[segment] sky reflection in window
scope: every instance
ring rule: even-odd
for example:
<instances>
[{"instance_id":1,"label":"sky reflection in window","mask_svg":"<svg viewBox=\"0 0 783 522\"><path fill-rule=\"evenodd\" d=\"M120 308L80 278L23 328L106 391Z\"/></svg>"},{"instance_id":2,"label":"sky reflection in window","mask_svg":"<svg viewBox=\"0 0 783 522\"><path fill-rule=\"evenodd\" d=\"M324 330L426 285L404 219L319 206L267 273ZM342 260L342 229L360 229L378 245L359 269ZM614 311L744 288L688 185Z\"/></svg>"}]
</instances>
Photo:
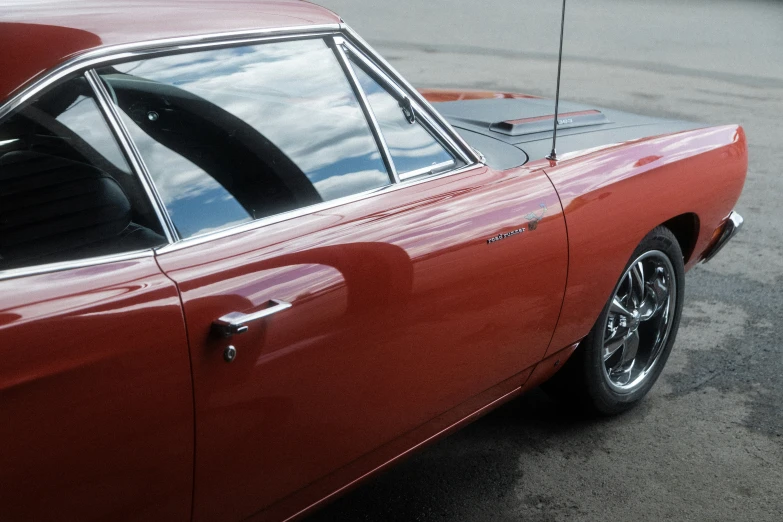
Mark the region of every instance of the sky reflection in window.
<instances>
[{"instance_id":1,"label":"sky reflection in window","mask_svg":"<svg viewBox=\"0 0 783 522\"><path fill-rule=\"evenodd\" d=\"M285 210L308 203L329 200L388 185L390 180L364 114L332 50L320 38L205 51L156 58L114 66L124 77L145 80L137 83L147 100L154 84L163 84L201 103L208 102L208 109L187 116L189 122L200 117L205 126L217 125L231 144L243 140L252 149L259 172L272 170L280 178L297 175L279 166L284 162L258 152L270 142L294 167L308 186L303 188L300 180L281 179L290 200L278 208ZM224 167L231 159L221 158L214 162L204 161L203 155L225 155L226 146L199 147L197 154L184 147L162 145L145 133L155 135L154 123L137 120L138 125L131 125L133 135L180 233L188 236L269 214L259 205L249 205L226 174L211 171L206 165L219 162ZM249 126L257 135L251 137L241 124L229 129L221 113L229 113ZM307 197L288 194L305 188L313 193ZM173 129L184 137L189 129ZM166 93L159 102L166 104Z\"/></svg>"},{"instance_id":2,"label":"sky reflection in window","mask_svg":"<svg viewBox=\"0 0 783 522\"><path fill-rule=\"evenodd\" d=\"M359 81L368 98L371 107L380 126L398 173L402 174L452 160L453 156L418 122L412 124L407 121L397 100L383 87L352 60L351 63Z\"/></svg>"}]
</instances>

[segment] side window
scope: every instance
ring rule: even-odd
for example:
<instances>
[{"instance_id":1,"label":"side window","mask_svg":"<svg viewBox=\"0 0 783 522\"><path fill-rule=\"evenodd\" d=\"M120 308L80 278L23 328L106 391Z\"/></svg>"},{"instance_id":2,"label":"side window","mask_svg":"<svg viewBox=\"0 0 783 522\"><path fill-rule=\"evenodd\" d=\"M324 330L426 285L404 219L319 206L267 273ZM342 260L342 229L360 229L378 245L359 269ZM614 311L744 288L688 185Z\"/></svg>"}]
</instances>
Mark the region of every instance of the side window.
<instances>
[{"instance_id":1,"label":"side window","mask_svg":"<svg viewBox=\"0 0 783 522\"><path fill-rule=\"evenodd\" d=\"M166 243L159 223L139 181L131 172L95 101L91 88L83 78L73 78L50 90L0 122L0 270L85 258L151 248Z\"/></svg>"},{"instance_id":2,"label":"side window","mask_svg":"<svg viewBox=\"0 0 783 522\"><path fill-rule=\"evenodd\" d=\"M372 110L377 120L398 174L403 178L419 174L447 170L457 165L454 156L443 147L419 121L410 122L403 111L399 101L384 87L371 74L350 52L349 57L354 71L367 97Z\"/></svg>"},{"instance_id":3,"label":"side window","mask_svg":"<svg viewBox=\"0 0 783 522\"><path fill-rule=\"evenodd\" d=\"M332 49L321 38L218 49L159 57L118 65L99 71L145 161L180 237L190 237L235 224L388 185L390 178L370 128L352 88Z\"/></svg>"}]
</instances>

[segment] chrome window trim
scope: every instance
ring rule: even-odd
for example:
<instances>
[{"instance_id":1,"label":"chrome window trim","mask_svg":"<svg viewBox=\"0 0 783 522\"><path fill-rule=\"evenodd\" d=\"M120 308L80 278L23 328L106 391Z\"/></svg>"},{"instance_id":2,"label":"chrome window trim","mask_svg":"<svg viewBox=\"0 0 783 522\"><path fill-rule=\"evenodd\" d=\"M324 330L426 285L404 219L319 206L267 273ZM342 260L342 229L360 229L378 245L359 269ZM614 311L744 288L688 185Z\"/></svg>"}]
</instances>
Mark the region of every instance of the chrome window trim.
<instances>
[{"instance_id":1,"label":"chrome window trim","mask_svg":"<svg viewBox=\"0 0 783 522\"><path fill-rule=\"evenodd\" d=\"M344 45L348 51L359 61L368 67L377 78L373 78L381 81L382 87L395 91L399 98L410 98L404 89L391 80L389 76L359 49L351 43L346 41Z\"/></svg>"},{"instance_id":2,"label":"chrome window trim","mask_svg":"<svg viewBox=\"0 0 783 522\"><path fill-rule=\"evenodd\" d=\"M0 281L87 267L154 256L154 249L148 249L97 256L68 261L33 265L28 267L0 270ZM152 193L157 193L153 187L149 186L146 179L140 174L132 156L128 154L121 130L116 126L116 122L107 113L106 99L100 89L95 87L97 75L91 70L86 70L83 75L95 95L95 100L112 136L129 164L133 174L138 176L159 220L163 219ZM172 241L166 223L161 221L161 225L169 245ZM56 78L61 79L71 75L70 72ZM36 91L35 95L49 85L47 84ZM33 94L20 103L25 103L31 99ZM97 79L98 86L102 88L102 83ZM21 104L14 107L11 111L19 108ZM0 119L8 114L6 111Z\"/></svg>"},{"instance_id":3,"label":"chrome window trim","mask_svg":"<svg viewBox=\"0 0 783 522\"><path fill-rule=\"evenodd\" d=\"M84 52L68 60L28 82L0 106L0 120L49 87L72 75L84 74L97 96L102 110L125 154L129 156L132 169L138 174L148 172L140 156L136 159L137 149L97 74L92 69L113 63L137 60L157 55L202 49L316 37L326 38L330 36L344 39L344 44L359 51L358 55L392 85L412 100L418 115L436 136L448 144L466 165L453 170L413 179L400 180L387 186L324 202L186 239L178 239L174 227L164 226L169 244L154 249L38 266L22 269L0 270L0 280L127 260L175 251L270 225L416 185L471 171L484 167L484 163L476 152L468 145L442 116L394 69L356 33L344 23L335 23L204 34L200 35L168 38L108 46ZM160 200L155 183L150 179L140 175L141 180L149 182L149 189L155 196L150 199L157 212L162 208L164 223L170 223L167 210Z\"/></svg>"},{"instance_id":4,"label":"chrome window trim","mask_svg":"<svg viewBox=\"0 0 783 522\"><path fill-rule=\"evenodd\" d=\"M420 177L393 184L313 205L308 206L215 231L203 235L190 237L171 244L154 249L159 256L165 254L223 238L262 228L274 224L337 207L347 204L382 195L413 186L452 176L456 176L467 172L484 168L484 164L474 163L457 169L425 177Z\"/></svg>"},{"instance_id":5,"label":"chrome window trim","mask_svg":"<svg viewBox=\"0 0 783 522\"><path fill-rule=\"evenodd\" d=\"M168 212L135 143L130 136L127 128L122 121L116 106L112 100L103 82L95 70L87 70L84 75L94 92L101 111L121 149L128 161L133 172L139 179L159 221L168 243L178 241L178 235Z\"/></svg>"},{"instance_id":6,"label":"chrome window trim","mask_svg":"<svg viewBox=\"0 0 783 522\"><path fill-rule=\"evenodd\" d=\"M466 158L466 163L483 163L479 156L455 130L448 122L420 93L359 35L347 24L341 22L340 27L350 42L381 68L395 82L401 86L420 106L424 108L427 115L438 124L435 129L440 130L452 141L459 146L458 148Z\"/></svg>"},{"instance_id":7,"label":"chrome window trim","mask_svg":"<svg viewBox=\"0 0 783 522\"><path fill-rule=\"evenodd\" d=\"M447 161L424 167L400 174L400 179L405 180L427 174L437 174L441 172L445 172L456 165L456 161L453 159Z\"/></svg>"},{"instance_id":8,"label":"chrome window trim","mask_svg":"<svg viewBox=\"0 0 783 522\"><path fill-rule=\"evenodd\" d=\"M398 183L400 179L393 160L382 132L380 126L370 105L367 97L347 57L343 45L345 40L341 37L331 37L331 43L332 47L349 82L362 108L365 118L368 122L389 174L391 183Z\"/></svg>"},{"instance_id":9,"label":"chrome window trim","mask_svg":"<svg viewBox=\"0 0 783 522\"><path fill-rule=\"evenodd\" d=\"M30 81L9 97L7 101L0 106L0 119L23 104L54 83L70 75L81 73L88 69L119 61L129 61L161 52L170 53L179 50L189 50L198 47L217 47L242 43L260 42L276 38L328 35L340 32L342 25L335 23L252 30L212 33L180 37L174 37L101 47L78 54Z\"/></svg>"},{"instance_id":10,"label":"chrome window trim","mask_svg":"<svg viewBox=\"0 0 783 522\"><path fill-rule=\"evenodd\" d=\"M84 268L117 262L128 261L149 257L154 257L154 249L142 250L94 257L77 260L51 263L29 267L4 270L0 270L0 281L8 280L17 278L50 273L74 269Z\"/></svg>"},{"instance_id":11,"label":"chrome window trim","mask_svg":"<svg viewBox=\"0 0 783 522\"><path fill-rule=\"evenodd\" d=\"M385 71L379 67L359 49L347 42L345 46L350 53L359 61L367 67L378 80L388 88L396 92L399 97L409 99L418 120L433 137L456 158L467 164L474 162L454 140L438 126L421 106L416 99L411 97L406 91L396 84L394 79Z\"/></svg>"},{"instance_id":12,"label":"chrome window trim","mask_svg":"<svg viewBox=\"0 0 783 522\"><path fill-rule=\"evenodd\" d=\"M400 89L421 107L429 123L437 122L433 129L454 145L466 163L481 162L480 158L443 117L387 62L348 25L341 23L298 26L216 33L181 37L176 37L107 46L81 53L57 66L23 86L4 103L0 107L0 120L17 108L54 83L72 74L81 73L92 68L120 61L129 61L151 55L204 48L211 48L264 42L277 38L282 40L329 35L347 37L346 41L366 55L372 65L376 65L395 83L394 88Z\"/></svg>"}]
</instances>

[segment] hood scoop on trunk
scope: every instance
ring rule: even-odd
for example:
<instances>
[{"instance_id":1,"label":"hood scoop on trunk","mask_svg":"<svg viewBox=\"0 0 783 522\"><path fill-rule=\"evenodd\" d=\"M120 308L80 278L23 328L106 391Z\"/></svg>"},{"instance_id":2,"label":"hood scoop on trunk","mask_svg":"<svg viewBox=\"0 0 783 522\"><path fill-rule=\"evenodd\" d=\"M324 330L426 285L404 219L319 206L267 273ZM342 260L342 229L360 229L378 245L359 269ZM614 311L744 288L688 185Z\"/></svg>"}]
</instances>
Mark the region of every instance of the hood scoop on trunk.
<instances>
[{"instance_id":1,"label":"hood scoop on trunk","mask_svg":"<svg viewBox=\"0 0 783 522\"><path fill-rule=\"evenodd\" d=\"M544 132L551 132L554 124L554 115L549 115L523 118L492 123L490 126L490 130L511 136L520 136ZM601 111L595 110L583 110L572 112L561 112L558 116L558 129L564 129L577 128L612 123Z\"/></svg>"}]
</instances>

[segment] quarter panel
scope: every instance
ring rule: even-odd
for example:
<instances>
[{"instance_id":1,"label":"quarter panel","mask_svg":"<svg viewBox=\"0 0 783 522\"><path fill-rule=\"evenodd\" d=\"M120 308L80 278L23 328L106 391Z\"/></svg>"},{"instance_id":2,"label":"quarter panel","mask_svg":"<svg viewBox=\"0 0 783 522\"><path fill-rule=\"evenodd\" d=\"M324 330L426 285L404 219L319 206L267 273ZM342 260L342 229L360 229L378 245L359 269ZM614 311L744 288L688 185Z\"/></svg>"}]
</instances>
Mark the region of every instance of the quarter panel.
<instances>
[{"instance_id":1,"label":"quarter panel","mask_svg":"<svg viewBox=\"0 0 783 522\"><path fill-rule=\"evenodd\" d=\"M185 331L179 299L173 283L162 275L152 256L138 259L0 281L0 417L0 520L149 520L184 521L190 519L192 486L193 428L192 388Z\"/></svg>"},{"instance_id":2,"label":"quarter panel","mask_svg":"<svg viewBox=\"0 0 783 522\"><path fill-rule=\"evenodd\" d=\"M565 155L545 169L561 197L568 229L569 245L569 266L568 285L561 315L550 350L576 342L589 332L636 246L649 231L673 217L690 212L697 214L701 227L689 268L698 262L700 253L707 247L714 230L730 212L740 195L747 169L747 146L744 132L740 126L724 126L644 139L590 153Z\"/></svg>"}]
</instances>

